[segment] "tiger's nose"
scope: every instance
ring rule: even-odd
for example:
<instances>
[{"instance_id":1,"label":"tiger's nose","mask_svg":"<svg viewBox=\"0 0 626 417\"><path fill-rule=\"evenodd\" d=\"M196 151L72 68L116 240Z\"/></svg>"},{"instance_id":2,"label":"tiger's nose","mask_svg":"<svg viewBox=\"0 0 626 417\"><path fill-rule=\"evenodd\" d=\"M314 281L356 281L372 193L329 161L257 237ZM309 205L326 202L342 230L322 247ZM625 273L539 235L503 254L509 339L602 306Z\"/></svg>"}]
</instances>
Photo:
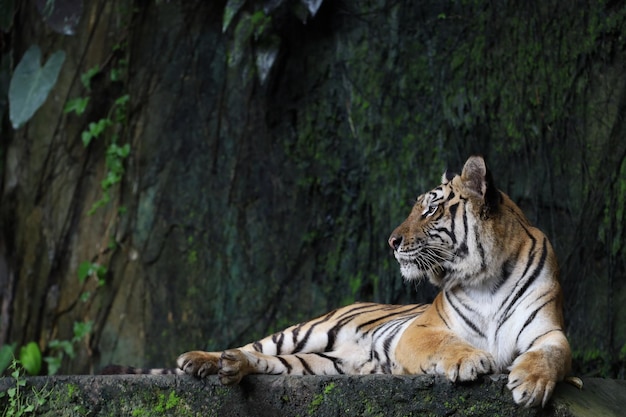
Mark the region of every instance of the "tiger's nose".
<instances>
[{"instance_id":1,"label":"tiger's nose","mask_svg":"<svg viewBox=\"0 0 626 417\"><path fill-rule=\"evenodd\" d=\"M396 251L397 251L402 243L403 239L403 237L399 235L392 234L388 240L388 243L390 247Z\"/></svg>"}]
</instances>

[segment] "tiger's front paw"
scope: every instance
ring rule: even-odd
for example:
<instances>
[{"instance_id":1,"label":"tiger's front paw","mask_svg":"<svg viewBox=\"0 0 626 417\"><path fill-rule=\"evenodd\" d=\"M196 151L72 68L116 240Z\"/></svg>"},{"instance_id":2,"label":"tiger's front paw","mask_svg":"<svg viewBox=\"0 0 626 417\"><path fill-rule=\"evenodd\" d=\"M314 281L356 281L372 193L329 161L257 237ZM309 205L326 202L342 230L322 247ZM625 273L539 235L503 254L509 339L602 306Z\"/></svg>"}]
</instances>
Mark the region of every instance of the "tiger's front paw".
<instances>
[{"instance_id":1,"label":"tiger's front paw","mask_svg":"<svg viewBox=\"0 0 626 417\"><path fill-rule=\"evenodd\" d=\"M217 374L219 369L219 361L220 357L219 354L215 353L200 351L191 351L183 354L178 357L177 362L178 367L186 373L199 378L203 378L209 375Z\"/></svg>"},{"instance_id":2,"label":"tiger's front paw","mask_svg":"<svg viewBox=\"0 0 626 417\"><path fill-rule=\"evenodd\" d=\"M507 387L512 391L513 398L516 403L527 407L531 407L540 405L545 406L553 392L557 381L560 379L558 366L550 365L544 356L541 352L527 352L516 359L513 364L509 375Z\"/></svg>"},{"instance_id":3,"label":"tiger's front paw","mask_svg":"<svg viewBox=\"0 0 626 417\"><path fill-rule=\"evenodd\" d=\"M218 373L221 383L225 385L231 385L239 383L243 377L251 372L251 367L248 359L242 351L238 349L223 351L219 363L220 368Z\"/></svg>"},{"instance_id":4,"label":"tiger's front paw","mask_svg":"<svg viewBox=\"0 0 626 417\"><path fill-rule=\"evenodd\" d=\"M440 360L434 364L434 373L445 375L451 381L472 381L477 379L479 375L491 373L496 368L495 361L492 355L488 352L476 349L463 349L451 355L443 355Z\"/></svg>"}]
</instances>

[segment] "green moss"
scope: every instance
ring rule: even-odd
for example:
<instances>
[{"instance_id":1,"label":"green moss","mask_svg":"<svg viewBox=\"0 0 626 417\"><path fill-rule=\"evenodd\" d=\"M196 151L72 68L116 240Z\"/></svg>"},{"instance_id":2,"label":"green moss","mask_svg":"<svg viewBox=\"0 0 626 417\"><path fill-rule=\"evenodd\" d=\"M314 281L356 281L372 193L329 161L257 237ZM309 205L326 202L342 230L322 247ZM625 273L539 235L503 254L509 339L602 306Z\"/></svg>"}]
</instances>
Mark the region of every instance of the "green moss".
<instances>
[{"instance_id":1,"label":"green moss","mask_svg":"<svg viewBox=\"0 0 626 417\"><path fill-rule=\"evenodd\" d=\"M70 384L72 383L68 384L67 385L67 394L69 398L72 398L75 392L76 393L78 391L78 387L74 384Z\"/></svg>"},{"instance_id":2,"label":"green moss","mask_svg":"<svg viewBox=\"0 0 626 417\"><path fill-rule=\"evenodd\" d=\"M325 386L323 391L315 396L309 405L307 411L308 415L314 415L318 409L326 400L329 395L335 390L336 386L335 382L331 382Z\"/></svg>"},{"instance_id":3,"label":"green moss","mask_svg":"<svg viewBox=\"0 0 626 417\"><path fill-rule=\"evenodd\" d=\"M141 402L141 405L133 407L131 412L131 416L136 417L143 417L159 415L166 415L189 416L194 414L190 412L190 408L186 403L175 391L170 391L169 393L163 392L158 392L149 396L144 397Z\"/></svg>"}]
</instances>

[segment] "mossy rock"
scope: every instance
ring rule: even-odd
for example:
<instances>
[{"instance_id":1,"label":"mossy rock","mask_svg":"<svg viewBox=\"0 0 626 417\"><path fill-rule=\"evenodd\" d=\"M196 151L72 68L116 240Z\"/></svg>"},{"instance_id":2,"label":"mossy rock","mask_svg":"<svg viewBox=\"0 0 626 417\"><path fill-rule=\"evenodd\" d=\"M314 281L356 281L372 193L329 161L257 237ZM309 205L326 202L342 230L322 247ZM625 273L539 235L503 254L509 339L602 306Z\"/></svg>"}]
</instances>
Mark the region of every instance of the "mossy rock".
<instances>
[{"instance_id":1,"label":"mossy rock","mask_svg":"<svg viewBox=\"0 0 626 417\"><path fill-rule=\"evenodd\" d=\"M626 408L626 381L586 379L583 391L561 382L549 406L544 409L527 409L516 406L506 386L506 376L484 377L473 383L453 384L441 377L376 375L358 376L248 376L239 386L223 387L214 376L201 381L187 376L124 375L120 376L66 376L25 378L26 383L21 389L22 396L19 404L10 405L7 394L0 401L0 410L10 407L16 412L24 409L29 404L35 404L34 416L153 416L157 415L188 416L370 416L557 416L561 417L606 416L621 416ZM16 382L11 378L2 378L0 382L0 392L7 392Z\"/></svg>"}]
</instances>

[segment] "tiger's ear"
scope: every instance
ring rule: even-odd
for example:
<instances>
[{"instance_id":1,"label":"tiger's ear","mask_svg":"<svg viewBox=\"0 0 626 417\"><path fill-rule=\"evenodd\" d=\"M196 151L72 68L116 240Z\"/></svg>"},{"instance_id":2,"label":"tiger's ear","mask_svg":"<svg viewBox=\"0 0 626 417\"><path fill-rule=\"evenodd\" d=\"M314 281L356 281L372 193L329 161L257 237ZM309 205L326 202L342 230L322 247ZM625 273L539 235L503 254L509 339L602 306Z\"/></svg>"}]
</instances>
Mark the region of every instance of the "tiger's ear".
<instances>
[{"instance_id":1,"label":"tiger's ear","mask_svg":"<svg viewBox=\"0 0 626 417\"><path fill-rule=\"evenodd\" d=\"M461 175L461 179L468 189L474 193L484 201L482 213L484 217L489 217L497 211L501 197L499 192L495 186L490 172L487 168L484 159L479 156L472 156L466 161Z\"/></svg>"},{"instance_id":2,"label":"tiger's ear","mask_svg":"<svg viewBox=\"0 0 626 417\"><path fill-rule=\"evenodd\" d=\"M484 199L487 189L487 180L486 182L487 170L486 165L483 158L479 156L471 156L466 162L462 170L461 179L468 189L475 193Z\"/></svg>"}]
</instances>

